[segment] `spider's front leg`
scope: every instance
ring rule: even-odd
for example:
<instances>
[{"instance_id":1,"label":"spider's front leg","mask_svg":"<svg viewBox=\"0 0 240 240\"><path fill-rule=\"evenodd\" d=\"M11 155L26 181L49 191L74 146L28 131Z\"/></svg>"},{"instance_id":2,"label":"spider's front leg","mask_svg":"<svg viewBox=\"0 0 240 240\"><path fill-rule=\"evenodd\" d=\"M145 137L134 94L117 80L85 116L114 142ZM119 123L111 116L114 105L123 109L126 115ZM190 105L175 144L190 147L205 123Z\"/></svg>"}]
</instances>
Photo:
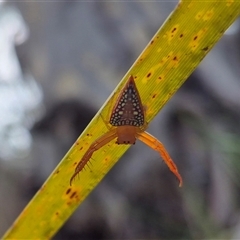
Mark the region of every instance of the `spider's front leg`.
<instances>
[{"instance_id":1,"label":"spider's front leg","mask_svg":"<svg viewBox=\"0 0 240 240\"><path fill-rule=\"evenodd\" d=\"M169 155L163 144L157 139L148 133L146 132L140 132L138 133L137 134L137 138L156 151L159 152L159 153L169 168L175 175L178 179L180 188L182 185L182 178L178 171L177 167Z\"/></svg>"},{"instance_id":2,"label":"spider's front leg","mask_svg":"<svg viewBox=\"0 0 240 240\"><path fill-rule=\"evenodd\" d=\"M72 182L79 172L83 169L90 159L92 155L95 151L99 149L108 143L112 140L117 137L117 132L115 128L111 130L103 135L93 142L78 164L77 165L75 169L75 171L73 175L70 180L70 184L71 186Z\"/></svg>"}]
</instances>

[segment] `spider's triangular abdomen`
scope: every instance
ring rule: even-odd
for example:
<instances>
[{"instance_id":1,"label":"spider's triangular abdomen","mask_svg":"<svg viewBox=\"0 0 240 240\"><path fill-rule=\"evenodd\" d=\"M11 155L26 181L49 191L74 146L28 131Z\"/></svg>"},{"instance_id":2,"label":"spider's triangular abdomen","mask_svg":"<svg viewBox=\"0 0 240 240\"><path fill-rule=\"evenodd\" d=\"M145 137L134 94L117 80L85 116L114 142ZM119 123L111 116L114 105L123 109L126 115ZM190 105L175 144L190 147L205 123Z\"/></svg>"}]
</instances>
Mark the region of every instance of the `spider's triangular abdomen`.
<instances>
[{"instance_id":1,"label":"spider's triangular abdomen","mask_svg":"<svg viewBox=\"0 0 240 240\"><path fill-rule=\"evenodd\" d=\"M141 100L133 78L131 75L125 86L122 90L110 116L110 124L114 126L122 126L127 125L139 127L144 125L144 112Z\"/></svg>"}]
</instances>

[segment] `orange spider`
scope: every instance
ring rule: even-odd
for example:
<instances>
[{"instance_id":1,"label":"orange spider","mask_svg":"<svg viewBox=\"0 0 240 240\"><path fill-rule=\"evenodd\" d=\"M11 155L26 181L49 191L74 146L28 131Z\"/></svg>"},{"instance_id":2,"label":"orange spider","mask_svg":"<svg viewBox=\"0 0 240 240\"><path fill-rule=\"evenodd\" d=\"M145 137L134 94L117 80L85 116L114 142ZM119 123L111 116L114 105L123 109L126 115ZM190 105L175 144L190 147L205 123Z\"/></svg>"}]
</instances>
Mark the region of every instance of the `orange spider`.
<instances>
[{"instance_id":1,"label":"orange spider","mask_svg":"<svg viewBox=\"0 0 240 240\"><path fill-rule=\"evenodd\" d=\"M117 138L116 144L135 144L137 138L159 153L169 168L175 175L179 181L179 186L182 186L182 179L175 164L171 158L161 142L157 139L145 131L147 127L147 123L145 122L145 118L143 106L140 98L139 93L136 87L133 76L130 77L121 92L114 107L110 117L110 123L113 127L106 133L93 142L81 160L76 167L75 171L73 175L70 180L70 185L78 173L83 169L90 159L93 153L114 139Z\"/></svg>"}]
</instances>

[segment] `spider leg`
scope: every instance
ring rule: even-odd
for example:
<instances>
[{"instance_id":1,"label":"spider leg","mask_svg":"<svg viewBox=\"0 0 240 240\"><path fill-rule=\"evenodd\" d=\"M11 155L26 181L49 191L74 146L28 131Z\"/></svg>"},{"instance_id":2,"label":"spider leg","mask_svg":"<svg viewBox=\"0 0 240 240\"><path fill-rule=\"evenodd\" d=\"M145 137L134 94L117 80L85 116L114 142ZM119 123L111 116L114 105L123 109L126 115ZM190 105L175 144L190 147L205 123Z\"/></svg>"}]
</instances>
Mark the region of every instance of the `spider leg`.
<instances>
[{"instance_id":1,"label":"spider leg","mask_svg":"<svg viewBox=\"0 0 240 240\"><path fill-rule=\"evenodd\" d=\"M110 126L108 121L105 120L101 114L100 112L100 118L101 116L102 120L106 126L109 131L111 128L111 126Z\"/></svg>"},{"instance_id":2,"label":"spider leg","mask_svg":"<svg viewBox=\"0 0 240 240\"><path fill-rule=\"evenodd\" d=\"M107 120L103 118L102 114L100 112L100 118L101 116L102 120L106 126L109 131L112 127L109 122L108 120L107 122ZM113 106L114 101L113 100L110 104L109 109L108 107L107 119L111 118L110 117ZM115 101L116 96L116 92L114 92L111 98L112 99L114 99Z\"/></svg>"},{"instance_id":3,"label":"spider leg","mask_svg":"<svg viewBox=\"0 0 240 240\"><path fill-rule=\"evenodd\" d=\"M116 128L113 129L103 135L93 142L87 151L77 165L74 173L70 180L70 187L72 183L72 182L74 179L78 174L88 163L91 157L94 152L102 147L112 140L117 137L117 133Z\"/></svg>"},{"instance_id":4,"label":"spider leg","mask_svg":"<svg viewBox=\"0 0 240 240\"><path fill-rule=\"evenodd\" d=\"M143 142L154 150L158 152L160 152L159 153L169 168L175 175L178 179L180 188L182 185L182 178L178 171L177 167L169 155L163 144L157 139L148 133L146 132L138 132L137 134L137 138Z\"/></svg>"}]
</instances>

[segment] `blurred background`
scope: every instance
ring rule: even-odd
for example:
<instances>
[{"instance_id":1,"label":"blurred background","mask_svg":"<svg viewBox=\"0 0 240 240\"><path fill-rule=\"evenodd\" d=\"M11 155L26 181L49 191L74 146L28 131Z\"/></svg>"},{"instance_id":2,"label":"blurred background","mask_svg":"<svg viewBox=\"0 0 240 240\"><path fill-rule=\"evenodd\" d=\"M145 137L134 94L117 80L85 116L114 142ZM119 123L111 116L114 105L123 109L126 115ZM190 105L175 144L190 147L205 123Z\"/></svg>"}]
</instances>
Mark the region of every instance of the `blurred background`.
<instances>
[{"instance_id":1,"label":"blurred background","mask_svg":"<svg viewBox=\"0 0 240 240\"><path fill-rule=\"evenodd\" d=\"M80 134L158 29L178 3L177 1L135 2L79 2L75 1L29 2L6 2L0 1L0 237L5 232L46 179ZM149 131L163 142L177 165L184 181L184 186L178 189L178 182L159 157L158 154L139 142L129 150L79 208L56 235L55 239L240 239L240 71L240 21L236 21L183 86L174 96L150 125Z\"/></svg>"}]
</instances>

